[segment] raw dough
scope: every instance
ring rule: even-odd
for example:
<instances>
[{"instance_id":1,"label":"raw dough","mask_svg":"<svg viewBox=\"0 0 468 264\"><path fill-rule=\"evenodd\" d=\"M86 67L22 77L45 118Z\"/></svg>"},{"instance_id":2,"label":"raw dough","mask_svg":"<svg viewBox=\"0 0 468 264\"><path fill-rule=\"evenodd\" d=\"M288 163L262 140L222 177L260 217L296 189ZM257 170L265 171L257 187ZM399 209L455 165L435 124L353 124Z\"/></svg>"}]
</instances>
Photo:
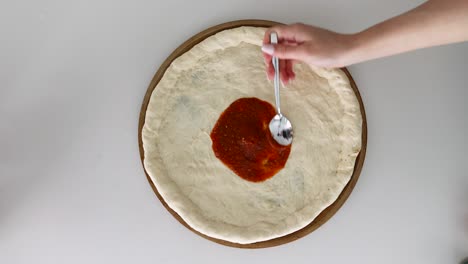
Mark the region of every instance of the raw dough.
<instances>
[{"instance_id":1,"label":"raw dough","mask_svg":"<svg viewBox=\"0 0 468 264\"><path fill-rule=\"evenodd\" d=\"M235 174L214 156L211 146L210 132L223 110L236 99L243 97L256 97L274 104L273 84L267 80L260 47L265 29L256 27L240 27L221 32L206 39L173 61L151 95L142 132L145 168L165 202L194 229L211 237L242 244L258 242L280 237L301 229L311 222L318 214L335 201L351 177L356 159L361 147L362 119L358 101L344 72L338 69L311 68L301 64L295 65L296 79L281 91L282 111L292 122L295 132L291 153L285 167L270 179L259 183L246 181Z\"/></svg>"}]
</instances>

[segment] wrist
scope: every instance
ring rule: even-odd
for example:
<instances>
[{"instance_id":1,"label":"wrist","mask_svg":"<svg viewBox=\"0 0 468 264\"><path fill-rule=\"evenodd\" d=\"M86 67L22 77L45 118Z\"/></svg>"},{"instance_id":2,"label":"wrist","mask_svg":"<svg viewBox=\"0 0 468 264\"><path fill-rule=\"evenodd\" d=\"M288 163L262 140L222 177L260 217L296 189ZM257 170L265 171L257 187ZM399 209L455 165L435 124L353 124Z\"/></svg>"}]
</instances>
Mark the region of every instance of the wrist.
<instances>
[{"instance_id":1,"label":"wrist","mask_svg":"<svg viewBox=\"0 0 468 264\"><path fill-rule=\"evenodd\" d=\"M361 34L359 33L355 33L353 34L349 34L343 35L343 41L342 39L343 48L339 63L342 67L348 66L363 61L359 54L362 49L361 41Z\"/></svg>"}]
</instances>

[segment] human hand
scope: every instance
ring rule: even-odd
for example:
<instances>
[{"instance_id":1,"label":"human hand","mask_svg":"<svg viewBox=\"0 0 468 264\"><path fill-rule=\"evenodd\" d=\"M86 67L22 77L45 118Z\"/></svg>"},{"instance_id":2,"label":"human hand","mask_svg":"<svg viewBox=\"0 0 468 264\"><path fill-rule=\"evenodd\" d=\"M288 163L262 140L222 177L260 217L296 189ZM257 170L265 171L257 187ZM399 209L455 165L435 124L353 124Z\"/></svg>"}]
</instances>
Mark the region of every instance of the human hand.
<instances>
[{"instance_id":1,"label":"human hand","mask_svg":"<svg viewBox=\"0 0 468 264\"><path fill-rule=\"evenodd\" d=\"M274 75L274 69L271 62L272 54L280 59L280 78L285 84L295 77L292 66L296 61L301 61L311 66L331 67L342 67L352 64L428 47L459 42L468 41L468 33L466 29L468 25L468 0L453 0L449 1L437 0L430 0L405 13L375 25L363 31L349 35L337 33L312 26L302 24L282 25L275 26L267 30L265 34L262 48L267 66L267 73L270 80ZM277 32L279 39L279 44L272 46L269 39L271 31Z\"/></svg>"},{"instance_id":2,"label":"human hand","mask_svg":"<svg viewBox=\"0 0 468 264\"><path fill-rule=\"evenodd\" d=\"M350 49L352 35L341 34L316 27L298 23L290 25L279 25L270 28L265 32L262 49L267 69L267 74L269 79L274 78L274 70L271 59L273 55L280 59L280 77L284 84L295 78L295 74L293 71L293 64L299 60L311 66L331 67L342 67L348 64L346 52ZM278 45L270 45L270 33L274 31L278 34Z\"/></svg>"}]
</instances>

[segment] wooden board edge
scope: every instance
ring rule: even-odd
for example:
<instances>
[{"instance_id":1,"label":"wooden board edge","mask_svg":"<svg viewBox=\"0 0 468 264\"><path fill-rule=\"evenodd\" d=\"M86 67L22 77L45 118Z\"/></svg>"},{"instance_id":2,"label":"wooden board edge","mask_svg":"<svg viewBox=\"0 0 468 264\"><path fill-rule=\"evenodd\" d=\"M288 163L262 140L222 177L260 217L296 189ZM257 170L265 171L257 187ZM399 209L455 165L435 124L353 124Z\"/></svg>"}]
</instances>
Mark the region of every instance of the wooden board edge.
<instances>
[{"instance_id":1,"label":"wooden board edge","mask_svg":"<svg viewBox=\"0 0 468 264\"><path fill-rule=\"evenodd\" d=\"M294 241L307 235L321 226L333 216L338 211L348 198L355 186L362 170L366 153L367 143L367 121L363 102L358 89L349 71L345 68L342 69L350 80L351 86L359 102L363 121L362 124L362 141L361 150L357 157L354 170L350 180L335 201L318 215L310 224L299 230L287 235L269 240L246 244L239 244L224 240L214 238L201 233L191 227L168 205L160 194L146 170L144 164L144 152L141 132L145 121L147 108L153 91L172 61L208 37L221 31L243 26L269 27L282 24L278 22L266 20L247 19L228 22L211 27L195 35L187 40L171 53L161 65L150 83L144 97L139 116L138 131L138 142L141 162L147 179L157 197L166 209L184 226L196 234L206 239L226 246L238 248L247 248L251 249L272 247L277 246Z\"/></svg>"}]
</instances>

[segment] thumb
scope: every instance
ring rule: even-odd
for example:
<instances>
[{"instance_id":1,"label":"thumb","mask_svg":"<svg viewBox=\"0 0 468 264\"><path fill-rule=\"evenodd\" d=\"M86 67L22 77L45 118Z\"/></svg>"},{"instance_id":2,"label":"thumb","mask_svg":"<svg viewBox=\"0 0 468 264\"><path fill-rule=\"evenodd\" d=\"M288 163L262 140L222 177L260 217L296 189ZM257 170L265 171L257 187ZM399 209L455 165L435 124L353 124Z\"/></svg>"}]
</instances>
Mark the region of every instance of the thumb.
<instances>
[{"instance_id":1,"label":"thumb","mask_svg":"<svg viewBox=\"0 0 468 264\"><path fill-rule=\"evenodd\" d=\"M278 57L280 59L286 59L299 60L303 59L304 51L304 47L300 45L274 44L276 45L268 44L264 44L262 47L262 51L270 55Z\"/></svg>"}]
</instances>

